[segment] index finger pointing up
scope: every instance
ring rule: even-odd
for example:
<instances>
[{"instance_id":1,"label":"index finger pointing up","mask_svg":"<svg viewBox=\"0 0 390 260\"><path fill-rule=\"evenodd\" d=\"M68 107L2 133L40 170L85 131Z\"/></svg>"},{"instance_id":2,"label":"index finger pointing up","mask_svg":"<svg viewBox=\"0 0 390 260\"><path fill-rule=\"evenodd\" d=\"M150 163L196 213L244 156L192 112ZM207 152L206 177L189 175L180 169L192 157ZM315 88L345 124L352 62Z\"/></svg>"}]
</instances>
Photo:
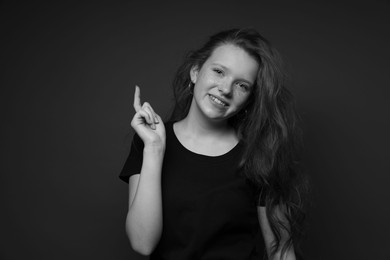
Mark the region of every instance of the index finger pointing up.
<instances>
[{"instance_id":1,"label":"index finger pointing up","mask_svg":"<svg viewBox=\"0 0 390 260\"><path fill-rule=\"evenodd\" d=\"M140 89L136 84L135 88L134 101L133 106L136 112L138 112L141 108L141 102L140 93Z\"/></svg>"}]
</instances>

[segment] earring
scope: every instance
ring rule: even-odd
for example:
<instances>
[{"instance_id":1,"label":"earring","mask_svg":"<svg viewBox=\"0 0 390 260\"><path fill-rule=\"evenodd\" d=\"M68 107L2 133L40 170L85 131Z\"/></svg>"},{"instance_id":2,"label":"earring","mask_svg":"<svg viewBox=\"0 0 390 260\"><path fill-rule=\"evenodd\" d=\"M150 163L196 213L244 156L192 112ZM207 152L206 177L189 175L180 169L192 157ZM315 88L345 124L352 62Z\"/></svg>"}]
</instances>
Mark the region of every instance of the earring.
<instances>
[{"instance_id":1,"label":"earring","mask_svg":"<svg viewBox=\"0 0 390 260\"><path fill-rule=\"evenodd\" d=\"M242 111L241 114L241 118L242 120L246 119L248 114L248 110L246 109Z\"/></svg>"},{"instance_id":2,"label":"earring","mask_svg":"<svg viewBox=\"0 0 390 260\"><path fill-rule=\"evenodd\" d=\"M191 95L193 95L193 90L194 82L193 84L191 80L188 85L188 88Z\"/></svg>"}]
</instances>

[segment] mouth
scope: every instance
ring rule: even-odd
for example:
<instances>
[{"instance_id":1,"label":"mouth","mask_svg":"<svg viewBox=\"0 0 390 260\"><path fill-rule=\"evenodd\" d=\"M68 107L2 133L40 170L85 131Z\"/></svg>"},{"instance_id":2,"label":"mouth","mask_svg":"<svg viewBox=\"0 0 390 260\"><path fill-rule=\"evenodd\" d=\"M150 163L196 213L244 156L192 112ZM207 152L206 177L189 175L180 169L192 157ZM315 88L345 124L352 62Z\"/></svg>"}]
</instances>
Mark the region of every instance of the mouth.
<instances>
[{"instance_id":1,"label":"mouth","mask_svg":"<svg viewBox=\"0 0 390 260\"><path fill-rule=\"evenodd\" d=\"M216 103L217 104L221 106L226 107L230 105L226 102L222 100L221 99L214 96L210 94L209 95L210 99Z\"/></svg>"}]
</instances>

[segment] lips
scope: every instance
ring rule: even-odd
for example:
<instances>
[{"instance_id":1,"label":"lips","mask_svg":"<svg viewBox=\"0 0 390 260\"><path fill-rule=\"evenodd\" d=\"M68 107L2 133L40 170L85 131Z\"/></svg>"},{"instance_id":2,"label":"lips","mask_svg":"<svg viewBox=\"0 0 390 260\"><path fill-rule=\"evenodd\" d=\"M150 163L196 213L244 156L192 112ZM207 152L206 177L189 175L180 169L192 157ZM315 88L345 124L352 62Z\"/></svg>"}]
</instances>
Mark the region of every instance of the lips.
<instances>
[{"instance_id":1,"label":"lips","mask_svg":"<svg viewBox=\"0 0 390 260\"><path fill-rule=\"evenodd\" d=\"M226 107L230 105L223 99L219 97L217 97L213 95L209 94L210 99L219 105L224 106L222 107Z\"/></svg>"}]
</instances>

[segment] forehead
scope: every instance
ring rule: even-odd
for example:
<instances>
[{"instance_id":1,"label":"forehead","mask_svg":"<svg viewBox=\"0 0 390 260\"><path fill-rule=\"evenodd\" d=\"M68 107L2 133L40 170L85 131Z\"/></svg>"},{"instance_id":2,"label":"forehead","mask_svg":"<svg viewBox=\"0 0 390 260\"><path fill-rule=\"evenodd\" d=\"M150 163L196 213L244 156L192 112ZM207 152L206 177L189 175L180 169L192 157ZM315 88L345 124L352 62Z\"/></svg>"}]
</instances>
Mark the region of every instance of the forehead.
<instances>
[{"instance_id":1,"label":"forehead","mask_svg":"<svg viewBox=\"0 0 390 260\"><path fill-rule=\"evenodd\" d=\"M238 76L247 78L253 80L256 78L258 70L258 64L256 60L251 56L243 49L235 45L231 44L225 44L220 46L219 46L214 49L211 55L206 62L208 65L215 64L219 64L224 66L233 72Z\"/></svg>"}]
</instances>

